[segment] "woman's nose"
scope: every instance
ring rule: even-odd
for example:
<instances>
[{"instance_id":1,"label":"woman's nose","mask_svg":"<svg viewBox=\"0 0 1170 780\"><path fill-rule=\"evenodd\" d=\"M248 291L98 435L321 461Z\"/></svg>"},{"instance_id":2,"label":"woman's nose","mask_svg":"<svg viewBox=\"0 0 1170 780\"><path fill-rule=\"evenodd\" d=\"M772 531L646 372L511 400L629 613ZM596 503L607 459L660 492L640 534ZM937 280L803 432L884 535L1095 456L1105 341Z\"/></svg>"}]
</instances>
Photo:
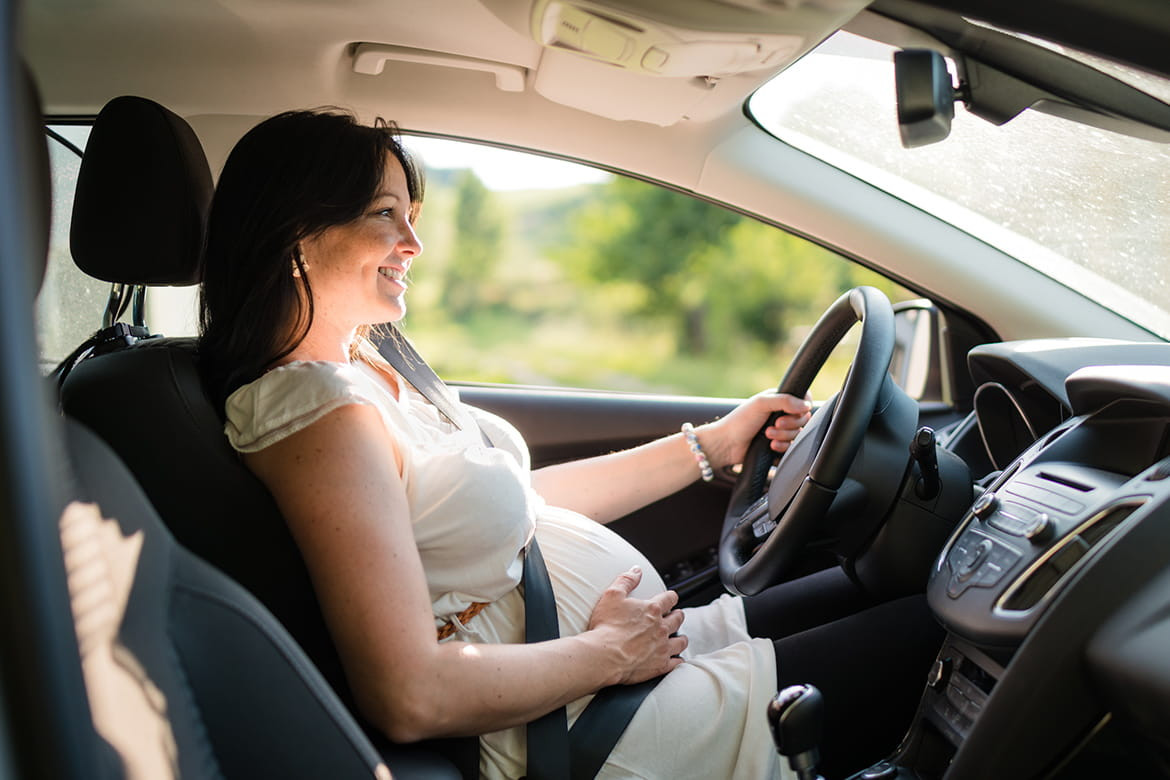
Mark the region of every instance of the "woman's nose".
<instances>
[{"instance_id":1,"label":"woman's nose","mask_svg":"<svg viewBox=\"0 0 1170 780\"><path fill-rule=\"evenodd\" d=\"M399 251L403 254L411 256L416 256L422 253L423 249L423 245L418 237L414 227L410 222L406 222L404 232L399 242Z\"/></svg>"}]
</instances>

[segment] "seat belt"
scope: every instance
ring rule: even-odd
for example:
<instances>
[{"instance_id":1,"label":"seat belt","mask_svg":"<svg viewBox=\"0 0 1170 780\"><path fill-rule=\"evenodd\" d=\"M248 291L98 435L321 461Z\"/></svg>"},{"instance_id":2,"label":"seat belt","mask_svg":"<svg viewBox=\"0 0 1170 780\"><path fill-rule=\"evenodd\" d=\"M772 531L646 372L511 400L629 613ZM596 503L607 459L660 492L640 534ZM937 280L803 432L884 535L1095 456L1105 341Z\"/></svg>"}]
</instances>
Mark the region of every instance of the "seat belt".
<instances>
[{"instance_id":1,"label":"seat belt","mask_svg":"<svg viewBox=\"0 0 1170 780\"><path fill-rule=\"evenodd\" d=\"M612 750L646 697L664 677L660 676L634 685L613 685L600 690L578 717L569 733L571 780L593 780L608 758Z\"/></svg>"},{"instance_id":2,"label":"seat belt","mask_svg":"<svg viewBox=\"0 0 1170 780\"><path fill-rule=\"evenodd\" d=\"M560 707L527 724L527 780L592 780L603 765L643 700L662 678L658 677L639 684L610 686L597 693L569 731L565 707ZM376 343L379 354L450 422L461 430L478 430L488 446L493 446L489 438L460 404L449 387L441 380L396 327L388 323L390 335ZM534 536L525 555L522 578L525 606L525 643L531 643L560 638L554 594L542 554Z\"/></svg>"},{"instance_id":3,"label":"seat belt","mask_svg":"<svg viewBox=\"0 0 1170 780\"><path fill-rule=\"evenodd\" d=\"M480 429L472 417L460 405L453 392L436 374L399 330L391 324L381 326L389 330L389 335L377 342L376 347L380 355L454 426L461 430L479 430L487 446L493 446L491 441Z\"/></svg>"},{"instance_id":4,"label":"seat belt","mask_svg":"<svg viewBox=\"0 0 1170 780\"><path fill-rule=\"evenodd\" d=\"M563 705L528 723L526 727L526 777L530 780L569 780L571 749L568 730L566 709ZM534 536L524 557L523 579L525 608L525 643L532 643L557 639L560 635L554 594L542 554Z\"/></svg>"}]
</instances>

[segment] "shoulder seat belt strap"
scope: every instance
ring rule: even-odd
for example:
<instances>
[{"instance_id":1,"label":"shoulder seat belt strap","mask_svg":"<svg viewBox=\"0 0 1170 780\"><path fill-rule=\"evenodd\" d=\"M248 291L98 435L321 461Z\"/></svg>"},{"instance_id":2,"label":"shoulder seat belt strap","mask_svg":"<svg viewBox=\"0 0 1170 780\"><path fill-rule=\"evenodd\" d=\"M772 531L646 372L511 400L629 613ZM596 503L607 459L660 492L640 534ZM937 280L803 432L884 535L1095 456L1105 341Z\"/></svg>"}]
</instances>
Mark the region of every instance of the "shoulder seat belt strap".
<instances>
[{"instance_id":1,"label":"shoulder seat belt strap","mask_svg":"<svg viewBox=\"0 0 1170 780\"><path fill-rule=\"evenodd\" d=\"M462 430L478 430L478 426L467 411L461 407L454 393L436 374L399 330L392 325L384 325L389 331L389 335L377 343L378 352L395 370L436 408L451 424ZM490 440L484 435L485 443L491 446Z\"/></svg>"},{"instance_id":2,"label":"shoulder seat belt strap","mask_svg":"<svg viewBox=\"0 0 1170 780\"><path fill-rule=\"evenodd\" d=\"M593 780L644 699L661 678L657 678L634 686L616 685L599 691L569 731L564 706L529 723L526 728L527 780ZM489 447L491 442L442 381L401 333L391 325L391 335L377 343L378 352L408 382L458 429L479 430ZM522 580L525 604L525 642L531 643L560 638L554 593L540 549L534 537L525 555Z\"/></svg>"}]
</instances>

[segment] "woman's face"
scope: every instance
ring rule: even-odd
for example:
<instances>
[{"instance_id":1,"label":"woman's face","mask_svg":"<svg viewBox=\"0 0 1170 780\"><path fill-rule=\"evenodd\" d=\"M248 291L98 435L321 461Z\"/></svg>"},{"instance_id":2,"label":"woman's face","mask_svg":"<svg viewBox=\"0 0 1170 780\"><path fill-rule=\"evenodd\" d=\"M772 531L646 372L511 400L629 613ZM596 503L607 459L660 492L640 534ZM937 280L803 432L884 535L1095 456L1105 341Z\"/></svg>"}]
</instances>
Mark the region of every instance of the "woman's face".
<instances>
[{"instance_id":1,"label":"woman's face","mask_svg":"<svg viewBox=\"0 0 1170 780\"><path fill-rule=\"evenodd\" d=\"M423 250L409 218L411 207L406 177L401 163L390 153L377 195L364 214L350 223L330 228L300 243L314 299L314 319L346 333L361 325L400 320L406 312L405 294L408 288L406 277L414 258Z\"/></svg>"}]
</instances>

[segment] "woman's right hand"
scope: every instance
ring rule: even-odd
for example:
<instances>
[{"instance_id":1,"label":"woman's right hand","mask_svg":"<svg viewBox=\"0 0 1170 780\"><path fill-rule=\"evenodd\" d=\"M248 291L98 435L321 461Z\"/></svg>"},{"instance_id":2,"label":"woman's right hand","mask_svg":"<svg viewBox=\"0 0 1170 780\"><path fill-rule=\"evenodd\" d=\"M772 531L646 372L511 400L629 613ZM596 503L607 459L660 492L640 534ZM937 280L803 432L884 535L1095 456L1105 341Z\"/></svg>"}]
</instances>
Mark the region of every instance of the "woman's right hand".
<instances>
[{"instance_id":1,"label":"woman's right hand","mask_svg":"<svg viewBox=\"0 0 1170 780\"><path fill-rule=\"evenodd\" d=\"M616 684L634 684L667 673L683 662L679 656L688 644L687 637L675 635L684 620L684 612L674 609L678 601L676 592L667 591L646 601L629 596L642 580L641 568L635 567L616 578L603 593L593 611L588 626L614 655L618 667Z\"/></svg>"}]
</instances>

